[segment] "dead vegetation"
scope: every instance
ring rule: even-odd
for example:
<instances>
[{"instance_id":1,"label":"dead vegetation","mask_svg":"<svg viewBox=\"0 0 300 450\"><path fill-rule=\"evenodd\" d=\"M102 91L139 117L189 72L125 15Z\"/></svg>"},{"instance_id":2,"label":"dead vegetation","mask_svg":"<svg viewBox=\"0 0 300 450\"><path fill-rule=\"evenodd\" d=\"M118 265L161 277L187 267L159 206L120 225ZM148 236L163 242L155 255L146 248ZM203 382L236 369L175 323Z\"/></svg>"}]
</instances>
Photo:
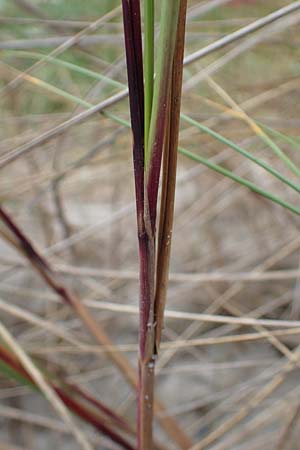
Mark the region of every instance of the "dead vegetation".
<instances>
[{"instance_id":1,"label":"dead vegetation","mask_svg":"<svg viewBox=\"0 0 300 450\"><path fill-rule=\"evenodd\" d=\"M135 373L138 349L138 270L133 177L130 132L125 126L98 112L107 111L124 120L129 118L128 105L122 85L127 83L119 2L102 2L98 12L94 1L84 12L76 0L73 13L65 1L44 3L23 1L0 2L2 30L0 48L1 92L0 196L2 205L34 245L37 254L24 249L14 233L2 222L0 248L0 323L14 338L14 342L43 372L89 392L134 428L136 411ZM185 434L191 439L190 450L293 450L298 448L299 400L300 269L299 262L299 220L297 215L181 154L179 160L169 291L161 351L157 364L156 393L160 403L156 410L155 433L158 448L178 449ZM299 150L299 9L187 65L184 71L182 112L260 158L298 186ZM43 397L29 386L2 373L0 380L0 448L26 450L90 448L105 449L121 448L110 439L58 407L55 411ZM189 1L186 57L270 13L290 5L291 1L209 2ZM263 169L186 121L181 121L180 145L246 179L297 207L299 195ZM46 60L19 53L26 48L28 52L49 54L117 81L113 86L104 78L97 80ZM100 332L96 343L82 324L82 313L74 312L67 302L65 289L81 301L90 319L98 324ZM39 79L95 106L93 113L60 92L50 91ZM47 49L34 39L42 41L66 36L61 48L49 43ZM279 158L263 133L278 147L293 165ZM84 41L83 35L97 37L98 41ZM79 31L82 37L70 40L70 36ZM1 332L0 343L6 348L4 336ZM10 43L10 51L5 50L5 43ZM48 392L51 403L56 398ZM64 416L65 425L56 410ZM132 434L125 433L131 443Z\"/></svg>"}]
</instances>

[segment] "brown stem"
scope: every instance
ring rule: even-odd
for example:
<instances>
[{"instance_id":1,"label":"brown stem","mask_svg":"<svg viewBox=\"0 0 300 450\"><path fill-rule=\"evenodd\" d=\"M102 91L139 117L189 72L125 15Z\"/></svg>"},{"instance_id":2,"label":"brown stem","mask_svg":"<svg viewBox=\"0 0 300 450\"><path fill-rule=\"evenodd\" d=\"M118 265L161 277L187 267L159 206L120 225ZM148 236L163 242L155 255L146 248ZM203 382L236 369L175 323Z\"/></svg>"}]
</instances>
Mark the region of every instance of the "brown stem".
<instances>
[{"instance_id":1,"label":"brown stem","mask_svg":"<svg viewBox=\"0 0 300 450\"><path fill-rule=\"evenodd\" d=\"M176 179L177 155L180 113L185 27L187 0L182 0L180 7L175 55L173 61L172 80L169 93L165 93L168 105L165 112L164 129L160 133L164 140L164 165L162 198L161 205L157 263L155 248L155 218L151 217L149 204L150 198L149 189L145 189L144 216L145 234L143 235L145 239L143 250L140 254L140 260L141 268L140 272L141 286L147 289L141 290L140 307L140 352L139 375L139 397L138 450L153 449L152 434L153 411L155 372L155 359L158 345L160 341L168 278L170 254L170 242L172 230ZM191 446L191 442L188 438L181 441L181 448L187 449Z\"/></svg>"},{"instance_id":2,"label":"brown stem","mask_svg":"<svg viewBox=\"0 0 300 450\"><path fill-rule=\"evenodd\" d=\"M146 214L144 233L139 236L140 260L140 301L139 354L139 375L138 398L138 450L146 449L153 450L153 445L152 426L153 420L154 382L154 347L155 343L154 316L155 260L155 241L152 235L152 230L150 216ZM147 198L145 204L147 207Z\"/></svg>"},{"instance_id":3,"label":"brown stem","mask_svg":"<svg viewBox=\"0 0 300 450\"><path fill-rule=\"evenodd\" d=\"M139 389L138 420L138 450L148 449L153 450L153 409L154 397L155 365L153 359L148 362L142 361L139 367L139 378L140 382Z\"/></svg>"},{"instance_id":4,"label":"brown stem","mask_svg":"<svg viewBox=\"0 0 300 450\"><path fill-rule=\"evenodd\" d=\"M182 0L180 6L177 37L173 66L172 77L172 84L170 98L170 107L168 127L165 144L162 183L162 190L160 212L160 220L158 238L157 261L155 302L156 338L156 345L158 349L161 340L161 336L168 283L172 233L173 225L176 181L177 163L177 152L179 136L180 117L182 82L185 35L187 0Z\"/></svg>"}]
</instances>

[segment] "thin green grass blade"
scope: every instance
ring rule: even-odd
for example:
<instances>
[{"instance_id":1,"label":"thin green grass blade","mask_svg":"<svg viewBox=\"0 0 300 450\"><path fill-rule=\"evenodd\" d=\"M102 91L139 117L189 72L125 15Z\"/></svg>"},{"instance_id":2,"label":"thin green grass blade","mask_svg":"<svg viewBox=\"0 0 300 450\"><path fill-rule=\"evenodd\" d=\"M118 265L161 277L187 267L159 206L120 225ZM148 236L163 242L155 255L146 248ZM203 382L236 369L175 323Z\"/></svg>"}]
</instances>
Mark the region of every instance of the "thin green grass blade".
<instances>
[{"instance_id":1,"label":"thin green grass blade","mask_svg":"<svg viewBox=\"0 0 300 450\"><path fill-rule=\"evenodd\" d=\"M70 70L99 81L104 81L111 86L121 88L126 88L126 85L94 71L58 58L52 57L48 57L48 62L56 65L60 67L68 68ZM268 126L262 122L255 120L256 123L267 132L280 139L284 142L292 146L294 149L299 150L300 142L300 138L291 137ZM1 50L1 53L16 56L22 58L31 58L37 60L43 59L45 55L41 53L16 50ZM271 141L274 147L273 149L280 158L298 177L300 172L300 171L297 167L273 141ZM149 131L145 125L145 133ZM270 146L270 140L266 145ZM146 81L146 72L145 74L145 83ZM146 88L145 90L145 96L146 94ZM120 119L118 120L121 124Z\"/></svg>"},{"instance_id":2,"label":"thin green grass blade","mask_svg":"<svg viewBox=\"0 0 300 450\"><path fill-rule=\"evenodd\" d=\"M93 414L92 410L86 407L79 401L67 392L60 388L53 385L53 387L60 398L70 411L77 415L91 425L108 436L115 442L119 443L123 449L133 450L133 446L127 442L124 438L100 420L98 415ZM22 385L30 387L34 391L41 393L40 389L26 377L4 362L0 359L0 372L7 378L14 380ZM99 402L91 400L91 397L84 396L80 396L95 406L99 406ZM110 411L106 409L105 412L110 414L112 418ZM79 389L77 393L82 394Z\"/></svg>"},{"instance_id":3,"label":"thin green grass blade","mask_svg":"<svg viewBox=\"0 0 300 450\"><path fill-rule=\"evenodd\" d=\"M34 77L30 75L24 74L24 77L26 81L47 91L55 94L60 97L64 98L72 103L83 106L88 109L94 106L94 105L78 97L47 82L40 79L41 78ZM13 70L17 70L8 64L7 67L11 67Z\"/></svg>"},{"instance_id":4,"label":"thin green grass blade","mask_svg":"<svg viewBox=\"0 0 300 450\"><path fill-rule=\"evenodd\" d=\"M149 213L152 230L153 232L156 226L158 193L163 151L166 135L172 78L172 72L177 33L180 4L180 0L163 0L161 10L160 30L157 55L156 64L156 73L153 90L153 100L148 142L145 154L145 177L147 188L147 197Z\"/></svg>"},{"instance_id":5,"label":"thin green grass blade","mask_svg":"<svg viewBox=\"0 0 300 450\"><path fill-rule=\"evenodd\" d=\"M260 188L255 184L236 175L226 169L211 162L207 159L182 148L179 148L179 152L183 154L193 160L201 163L212 169L232 179L254 191L278 204L295 213L298 214L300 210L270 193ZM73 103L89 108L94 107L90 103L49 84L43 81L40 86L45 89L56 94L61 96L65 98ZM120 118L114 114L106 111L102 113L107 117L120 124L126 127L130 128L130 123L124 119ZM200 125L197 121L196 125Z\"/></svg>"},{"instance_id":6,"label":"thin green grass blade","mask_svg":"<svg viewBox=\"0 0 300 450\"><path fill-rule=\"evenodd\" d=\"M124 89L125 85L106 76L91 70L87 69L83 67L58 58L48 56L47 61L52 64L57 66L66 68L70 70L99 81L104 81L108 84L117 88ZM7 54L21 58L38 60L42 60L45 56L45 54L34 52L23 51L15 50L2 50L1 53Z\"/></svg>"},{"instance_id":7,"label":"thin green grass blade","mask_svg":"<svg viewBox=\"0 0 300 450\"><path fill-rule=\"evenodd\" d=\"M274 169L262 160L254 156L249 152L245 150L230 140L224 137L218 133L205 126L186 115L185 114L181 114L182 119L194 126L203 132L207 134L241 154L256 164L263 168L275 177L296 191L300 193L300 186L298 186L275 169Z\"/></svg>"},{"instance_id":8,"label":"thin green grass blade","mask_svg":"<svg viewBox=\"0 0 300 450\"><path fill-rule=\"evenodd\" d=\"M83 99L57 87L50 84L42 80L35 77L31 77L33 82L35 80L35 85L39 86L45 90L61 97L69 101L73 104L79 105L89 109L95 106L95 105L88 102ZM124 119L121 118L112 113L106 111L100 112L105 116L126 127L130 127L130 123Z\"/></svg>"},{"instance_id":9,"label":"thin green grass blade","mask_svg":"<svg viewBox=\"0 0 300 450\"><path fill-rule=\"evenodd\" d=\"M152 112L149 133L149 137L147 145L147 153L145 153L145 168L148 170L152 156L153 148L156 143L158 134L161 134L161 128L163 128L164 117L167 106L168 87L171 79L172 64L176 40L178 19L180 0L163 0L161 8L160 33L159 37L158 48L155 71L156 75L154 82L153 94Z\"/></svg>"},{"instance_id":10,"label":"thin green grass blade","mask_svg":"<svg viewBox=\"0 0 300 450\"><path fill-rule=\"evenodd\" d=\"M273 151L298 178L300 178L300 170L291 160L280 148L274 141L272 141L267 134L263 134L265 135L261 135L261 138Z\"/></svg>"},{"instance_id":11,"label":"thin green grass blade","mask_svg":"<svg viewBox=\"0 0 300 450\"><path fill-rule=\"evenodd\" d=\"M178 147L180 127L180 116L182 92L183 68L183 63L185 43L187 7L188 0L181 0L179 12L177 35L172 71L172 81L170 93L170 101L167 128L164 148L159 216L159 223L157 237L156 287L155 289L154 322L156 325L156 349L158 350L160 346L162 332L164 320L164 314L167 297L172 241L172 233L174 221L175 198L176 188L178 153ZM189 448L191 444L187 442L183 442L183 448Z\"/></svg>"},{"instance_id":12,"label":"thin green grass blade","mask_svg":"<svg viewBox=\"0 0 300 450\"><path fill-rule=\"evenodd\" d=\"M280 139L284 142L288 144L296 150L299 151L300 149L300 138L294 137L289 136L273 128L268 126L262 122L258 121L256 121L257 124L266 131L276 137Z\"/></svg>"},{"instance_id":13,"label":"thin green grass blade","mask_svg":"<svg viewBox=\"0 0 300 450\"><path fill-rule=\"evenodd\" d=\"M59 67L63 67L87 77L100 81L104 81L111 86L123 89L127 86L120 82L114 80L106 76L94 71L58 58L48 56L49 62ZM290 145L297 150L300 150L300 138L289 136L267 125L260 121L256 120L255 121L258 125L266 131ZM16 56L22 58L31 58L36 60L40 60L45 56L43 53L14 50L1 50L1 53ZM146 59L146 46L145 44L145 107L148 102L146 98L148 98L147 90L147 86L149 86L149 93L151 92L150 83L148 84L147 79L151 80L151 76L147 77L148 70L146 70L146 61L148 57ZM146 110L145 122L147 115L152 109L152 98L151 101L151 108ZM149 131L145 123L145 136ZM121 123L121 119L115 116L114 119ZM152 76L152 92L153 90L153 74ZM145 28L145 36L146 34L146 26Z\"/></svg>"},{"instance_id":14,"label":"thin green grass blade","mask_svg":"<svg viewBox=\"0 0 300 450\"><path fill-rule=\"evenodd\" d=\"M154 75L154 17L155 11L154 4L154 0L145 0L144 5L144 71L145 83L144 87L145 93L145 153L148 153L147 144L148 146L149 133L152 110L153 93Z\"/></svg>"},{"instance_id":15,"label":"thin green grass blade","mask_svg":"<svg viewBox=\"0 0 300 450\"><path fill-rule=\"evenodd\" d=\"M300 211L300 208L297 208L291 204L282 200L276 196L269 192L259 187L250 181L243 178L237 175L223 167L212 162L208 159L194 153L179 146L179 152L184 155L193 160L202 164L218 173L219 173L246 187L260 195L296 214L299 215Z\"/></svg>"},{"instance_id":16,"label":"thin green grass blade","mask_svg":"<svg viewBox=\"0 0 300 450\"><path fill-rule=\"evenodd\" d=\"M24 377L19 373L12 368L7 364L0 360L0 371L4 376L5 377L13 380L16 381L22 385L28 386L32 389L36 391L38 390L34 384L30 382L31 381Z\"/></svg>"}]
</instances>

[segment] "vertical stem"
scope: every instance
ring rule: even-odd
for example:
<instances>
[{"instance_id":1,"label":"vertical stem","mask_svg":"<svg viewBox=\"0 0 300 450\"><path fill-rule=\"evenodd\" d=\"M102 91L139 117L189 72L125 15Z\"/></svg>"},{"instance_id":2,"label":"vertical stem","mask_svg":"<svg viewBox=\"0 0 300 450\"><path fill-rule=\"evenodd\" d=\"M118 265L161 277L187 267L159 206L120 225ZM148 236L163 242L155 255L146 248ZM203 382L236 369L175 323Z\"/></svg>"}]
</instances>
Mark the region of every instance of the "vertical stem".
<instances>
[{"instance_id":1,"label":"vertical stem","mask_svg":"<svg viewBox=\"0 0 300 450\"><path fill-rule=\"evenodd\" d=\"M178 20L181 0L175 0L171 3L165 0L162 4L161 17L161 26L158 50L157 72L153 92L153 100L149 134L145 143L145 163L146 179L144 211L145 227L147 246L147 264L143 273L145 286L149 289L141 299L140 357L139 373L140 377L139 400L139 432L138 449L153 449L152 435L154 380L156 345L155 339L156 335L155 312L155 281L156 263L155 240L155 229L158 187L161 161L164 145L165 150L169 150L169 142L175 142L170 135L172 128L170 127L172 99L171 100L172 73L174 61L174 54L177 38ZM178 100L176 96L175 102L177 106Z\"/></svg>"},{"instance_id":2,"label":"vertical stem","mask_svg":"<svg viewBox=\"0 0 300 450\"><path fill-rule=\"evenodd\" d=\"M144 223L145 229L143 253L141 257L142 270L141 275L142 285L146 290L141 291L140 312L140 351L139 374L139 397L138 450L153 450L153 444L152 432L155 371L156 345L155 339L156 329L154 311L155 303L156 248L155 247L157 200L161 161L163 152L164 144L170 140L166 138L169 131L169 110L172 81L172 72L177 34L178 20L180 5L180 0L173 0L170 4L169 0L163 0L161 12L161 26L159 39L156 77L153 87L151 79L146 79L150 86L145 86L145 92L151 90L153 96L150 123L146 122L147 132L145 139L145 156ZM147 32L151 26L151 35L145 35L146 41L150 38L150 42L145 42L145 49L147 49L147 63L151 62L152 68L148 67L147 69L153 71L153 21L153 8L145 19L147 23ZM153 72L149 72L147 77L153 77ZM148 2L146 9L151 7Z\"/></svg>"},{"instance_id":3,"label":"vertical stem","mask_svg":"<svg viewBox=\"0 0 300 450\"><path fill-rule=\"evenodd\" d=\"M181 0L162 0L161 25L158 51L156 79L154 81L154 0L145 0L145 86L143 86L143 58L141 45L140 0L122 0L130 103L135 177L137 216L140 270L140 312L139 335L139 373L138 396L138 450L153 450L153 438L152 433L154 394L154 374L156 351L155 337L156 331L154 311L155 301L156 254L155 231L158 188L161 162L168 121L167 105L169 101L172 82L172 70L177 33L179 9ZM187 448L191 445L187 438L174 427L174 435L180 444L181 448Z\"/></svg>"},{"instance_id":4,"label":"vertical stem","mask_svg":"<svg viewBox=\"0 0 300 450\"><path fill-rule=\"evenodd\" d=\"M173 61L175 48L180 0L162 0L160 27L160 33L158 45L158 50L156 66L156 76L154 81L152 110L149 134L149 138L147 144L147 153L145 153L145 167L150 219L153 232L155 229L157 202L160 172L166 126L167 108L171 85Z\"/></svg>"},{"instance_id":5,"label":"vertical stem","mask_svg":"<svg viewBox=\"0 0 300 450\"><path fill-rule=\"evenodd\" d=\"M171 250L171 243L174 213L177 164L177 152L179 136L180 116L184 52L187 0L181 0L179 13L177 34L172 73L172 83L169 109L169 120L164 152L161 201L160 212L160 220L158 237L156 282L155 305L156 339L156 345L158 349L160 343L163 324L163 318L168 284L169 266Z\"/></svg>"},{"instance_id":6,"label":"vertical stem","mask_svg":"<svg viewBox=\"0 0 300 450\"><path fill-rule=\"evenodd\" d=\"M139 362L138 407L138 450L144 449L151 450L153 446L152 433L153 411L153 397L154 375L149 369L149 361L153 352L154 333L151 329L153 321L154 289L155 259L155 250L154 237L145 213L144 184L144 107L143 62L141 39L140 7L139 0L122 0L127 65L133 142L133 150L136 196L137 219L139 250L140 274L140 293ZM151 60L151 41L148 49Z\"/></svg>"},{"instance_id":7,"label":"vertical stem","mask_svg":"<svg viewBox=\"0 0 300 450\"><path fill-rule=\"evenodd\" d=\"M144 3L144 67L145 89L145 153L149 152L148 151L148 143L150 123L152 110L153 94L154 68L154 16L155 12L154 5L154 0L145 0Z\"/></svg>"},{"instance_id":8,"label":"vertical stem","mask_svg":"<svg viewBox=\"0 0 300 450\"><path fill-rule=\"evenodd\" d=\"M143 235L144 195L144 91L143 68L142 41L140 10L140 4L139 0L122 0L124 29L128 79L130 108L131 114L131 121L133 137L133 149L134 171L136 199L137 221L138 233Z\"/></svg>"},{"instance_id":9,"label":"vertical stem","mask_svg":"<svg viewBox=\"0 0 300 450\"><path fill-rule=\"evenodd\" d=\"M154 363L153 359L154 339L154 333L153 324L154 312L153 307L154 303L155 269L155 241L151 229L150 222L146 217L144 223L144 233L139 236L140 262L140 315L139 338L139 377L138 400L138 450L148 449L152 450L153 446L152 425L153 419L154 381Z\"/></svg>"}]
</instances>

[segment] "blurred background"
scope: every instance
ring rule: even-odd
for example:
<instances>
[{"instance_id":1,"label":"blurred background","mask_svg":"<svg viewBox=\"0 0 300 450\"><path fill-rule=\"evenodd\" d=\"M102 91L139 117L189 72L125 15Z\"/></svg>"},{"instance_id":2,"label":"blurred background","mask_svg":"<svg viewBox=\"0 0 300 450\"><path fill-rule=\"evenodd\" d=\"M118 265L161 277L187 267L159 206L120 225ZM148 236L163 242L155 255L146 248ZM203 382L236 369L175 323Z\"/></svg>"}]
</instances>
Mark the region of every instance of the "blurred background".
<instances>
[{"instance_id":1,"label":"blurred background","mask_svg":"<svg viewBox=\"0 0 300 450\"><path fill-rule=\"evenodd\" d=\"M83 117L91 106L103 104L108 112L124 120L129 120L128 100L123 93L127 83L120 0L0 0L0 170L0 202L53 266L67 285L81 297L116 346L136 367L138 327L138 265L130 130L103 113ZM166 406L166 413L174 417L195 443L200 442L228 421L233 420L228 430L200 448L219 450L295 450L299 448L300 391L297 347L300 343L299 328L280 325L266 328L259 320L251 326L240 323L215 323L213 315L297 322L300 318L300 251L299 220L297 215L199 163L180 154L170 282L167 309L178 312L177 317L166 317L162 349L157 365L157 394ZM208 52L185 67L182 111L267 163L298 186L300 167L300 34L300 9L219 49ZM25 260L2 238L0 244L0 317L25 351L42 367L88 390L133 423L135 419L135 394L99 346L95 345L76 316L44 283ZM3 372L0 376L0 450L26 450L75 449L78 445L41 394L7 377ZM292 1L274 0L205 1L189 0L185 57L290 4ZM299 195L263 169L183 119L181 126L180 145L260 187L298 208ZM119 448L87 426L78 422L95 447L103 450ZM156 435L168 450L177 448L157 423ZM73 337L77 345L50 331L49 324L61 327ZM209 321L204 320L203 313L211 314Z\"/></svg>"}]
</instances>

